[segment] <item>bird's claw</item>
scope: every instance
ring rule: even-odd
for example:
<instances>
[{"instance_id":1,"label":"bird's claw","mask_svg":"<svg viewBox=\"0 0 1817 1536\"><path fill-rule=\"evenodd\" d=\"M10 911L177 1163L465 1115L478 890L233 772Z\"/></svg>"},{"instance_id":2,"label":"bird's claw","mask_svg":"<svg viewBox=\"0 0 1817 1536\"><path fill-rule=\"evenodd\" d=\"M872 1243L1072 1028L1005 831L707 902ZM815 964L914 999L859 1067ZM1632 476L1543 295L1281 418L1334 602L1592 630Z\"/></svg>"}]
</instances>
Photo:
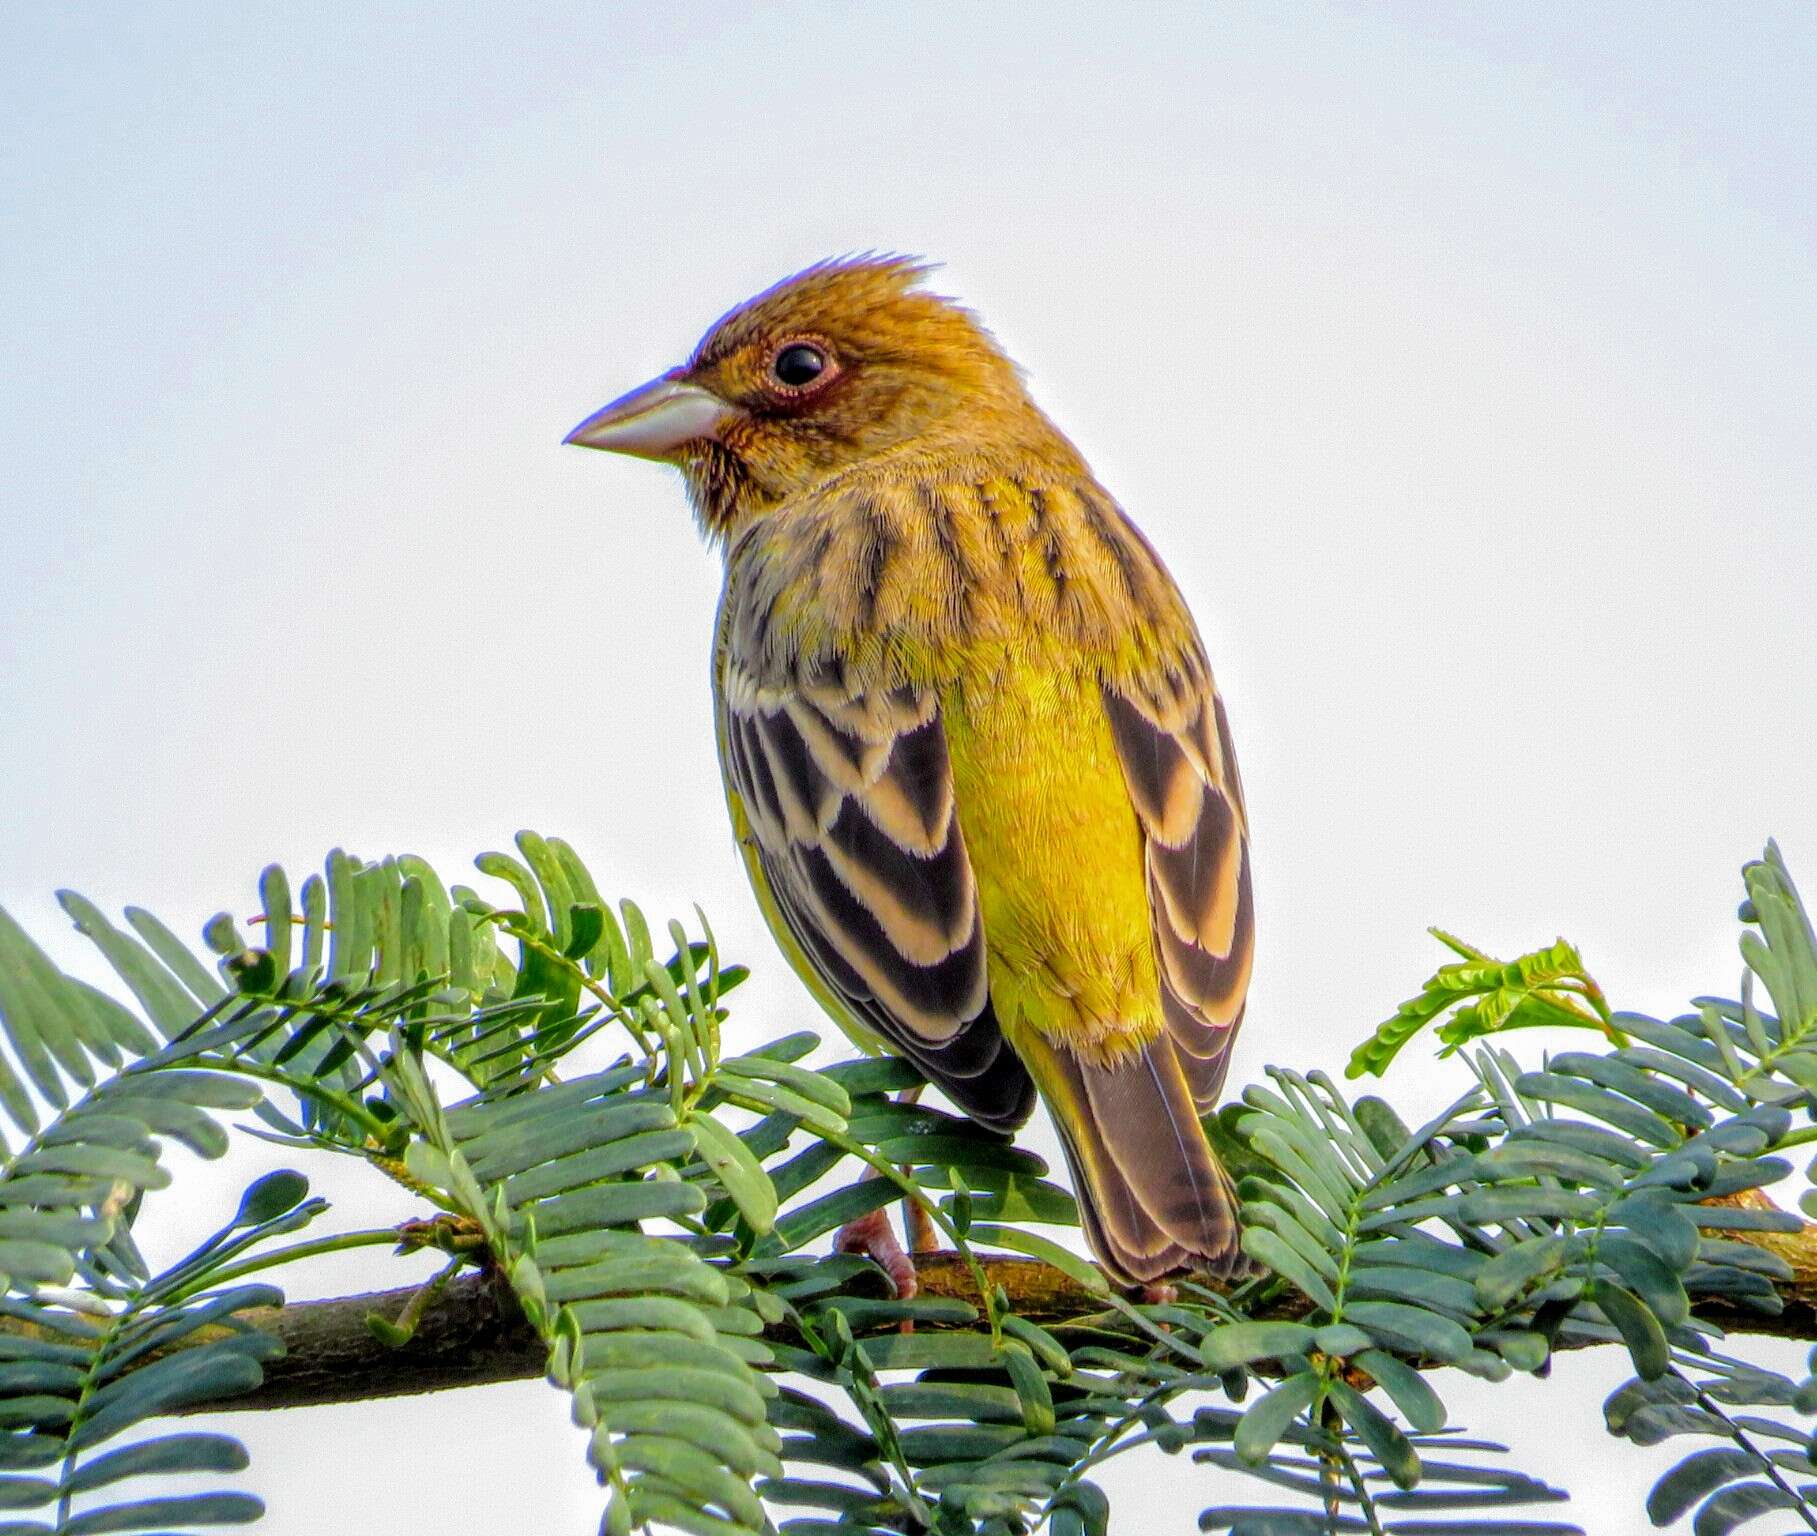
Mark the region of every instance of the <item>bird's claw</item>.
<instances>
[{"instance_id":1,"label":"bird's claw","mask_svg":"<svg viewBox=\"0 0 1817 1536\"><path fill-rule=\"evenodd\" d=\"M914 1263L898 1241L886 1209L881 1208L842 1226L834 1240L834 1252L859 1254L869 1258L883 1270L894 1288L896 1299L906 1301L916 1296L920 1288Z\"/></svg>"}]
</instances>

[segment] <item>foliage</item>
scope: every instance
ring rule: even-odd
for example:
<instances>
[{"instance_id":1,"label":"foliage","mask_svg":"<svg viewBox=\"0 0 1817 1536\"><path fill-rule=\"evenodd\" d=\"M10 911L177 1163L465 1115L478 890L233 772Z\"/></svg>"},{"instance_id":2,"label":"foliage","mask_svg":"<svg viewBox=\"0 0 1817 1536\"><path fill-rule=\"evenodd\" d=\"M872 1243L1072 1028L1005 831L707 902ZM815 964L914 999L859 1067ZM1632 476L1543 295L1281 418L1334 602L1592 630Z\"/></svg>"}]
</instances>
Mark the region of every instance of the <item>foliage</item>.
<instances>
[{"instance_id":1,"label":"foliage","mask_svg":"<svg viewBox=\"0 0 1817 1536\"><path fill-rule=\"evenodd\" d=\"M1458 956L1355 1055L1350 1072L1381 1071L1427 1022L1469 1069L1467 1092L1412 1130L1378 1097L1347 1098L1326 1074L1273 1069L1207 1125L1237 1170L1252 1278L1225 1292L1184 1281L1165 1299L1117 1295L1078 1254L1076 1207L1036 1155L928 1103L913 1068L885 1057L810 1069L811 1033L727 1056L721 1030L739 969L722 966L710 930L669 925L666 961L636 906L608 907L572 848L528 834L477 864L511 894L503 906L407 857L366 864L338 852L298 889L269 868L250 923L217 917L204 928L213 969L144 911L117 926L79 896L62 898L137 1007L69 976L0 912L0 1107L23 1139L0 1169L0 1504L50 1513L5 1529L88 1533L252 1519L257 1502L233 1492L120 1497L123 1479L240 1468L245 1453L224 1435L167 1434L96 1452L157 1415L251 1390L272 1343L255 1325L278 1292L244 1279L323 1249L396 1236L358 1232L271 1248L324 1210L292 1173L255 1185L232 1222L180 1265L150 1277L133 1232L169 1178L159 1154L169 1139L216 1158L231 1144L222 1111L250 1113L240 1130L309 1155L355 1156L430 1201L449 1266L399 1317L370 1320L380 1339L401 1344L453 1271L473 1261L499 1276L548 1350L548 1377L569 1395L606 1495L604 1529L739 1533L1103 1533L1111 1517L1096 1469L1126 1453L1186 1455L1200 1470L1206 1531L1561 1532L1559 1491L1454 1425L1430 1372L1451 1365L1487 1383L1545 1370L1558 1347L1623 1346L1637 1374L1607 1405L1611 1431L1632 1441L1703 1440L1651 1490L1647 1515L1708 1534L1775 1511L1817 1530L1810 1427L1817 1390L1727 1354L1715 1321L1778 1314L1794 1270L1770 1241L1801 1226L1758 1194L1793 1171L1783 1154L1817 1138L1817 942L1776 850L1748 868L1742 993L1668 1022L1610 1011L1575 951L1562 941L1506 965L1441 934ZM869 1261L823 1251L834 1228L899 1199L918 1208L960 1258L974 1294L897 1300ZM1029 1316L990 1254L1045 1259L1073 1284L1065 1315ZM1492 1035L1548 1022L1592 1027L1598 1039L1525 1068Z\"/></svg>"},{"instance_id":2,"label":"foliage","mask_svg":"<svg viewBox=\"0 0 1817 1536\"><path fill-rule=\"evenodd\" d=\"M1402 1003L1395 1014L1354 1050L1346 1070L1346 1076L1383 1075L1396 1055L1423 1027L1450 1014L1436 1029L1447 1056L1485 1035L1516 1028L1597 1028L1621 1044L1601 991L1574 947L1564 940L1504 963L1439 928L1429 930L1461 959L1444 966L1426 981L1419 995Z\"/></svg>"},{"instance_id":3,"label":"foliage","mask_svg":"<svg viewBox=\"0 0 1817 1536\"><path fill-rule=\"evenodd\" d=\"M77 1293L44 1288L0 1302L7 1316L20 1324L0 1340L0 1505L17 1513L43 1509L48 1522L10 1525L8 1530L57 1532L61 1536L152 1528L165 1531L252 1521L263 1512L260 1500L243 1492L219 1491L125 1498L119 1485L151 1477L236 1472L247 1466L245 1450L235 1439L215 1433L165 1433L114 1447L113 1443L163 1414L259 1385L262 1362L278 1347L246 1314L281 1302L281 1293L267 1285L220 1284L230 1261L314 1219L324 1204L302 1200L308 1186L299 1175L287 1172L266 1176L247 1191L233 1219L189 1256L154 1278L120 1257L117 1239L82 1265L87 1286Z\"/></svg>"}]
</instances>

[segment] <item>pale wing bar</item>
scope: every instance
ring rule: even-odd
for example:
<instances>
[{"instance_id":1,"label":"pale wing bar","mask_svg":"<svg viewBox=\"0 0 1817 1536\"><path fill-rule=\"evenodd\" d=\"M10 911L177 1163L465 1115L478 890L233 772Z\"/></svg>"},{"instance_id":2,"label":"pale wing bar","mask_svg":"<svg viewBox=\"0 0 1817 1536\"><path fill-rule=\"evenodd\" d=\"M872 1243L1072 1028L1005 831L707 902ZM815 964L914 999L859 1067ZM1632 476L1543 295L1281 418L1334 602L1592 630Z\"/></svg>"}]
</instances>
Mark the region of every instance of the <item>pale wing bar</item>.
<instances>
[{"instance_id":1,"label":"pale wing bar","mask_svg":"<svg viewBox=\"0 0 1817 1536\"><path fill-rule=\"evenodd\" d=\"M1202 1112L1214 1104L1227 1071L1229 1050L1242 1020L1253 957L1254 904L1243 797L1222 702L1207 679L1203 687L1164 701L1136 700L1107 687L1105 701L1125 775L1143 832L1164 1017L1196 1104Z\"/></svg>"},{"instance_id":2,"label":"pale wing bar","mask_svg":"<svg viewBox=\"0 0 1817 1536\"><path fill-rule=\"evenodd\" d=\"M763 689L735 665L726 675L728 768L756 841L762 872L796 941L822 977L859 1019L914 1062L966 1112L990 1127L1008 1130L1025 1121L1035 1100L1032 1080L1002 1038L989 1002L986 955L977 892L955 811L944 731L931 693L905 688L853 696L829 685Z\"/></svg>"}]
</instances>

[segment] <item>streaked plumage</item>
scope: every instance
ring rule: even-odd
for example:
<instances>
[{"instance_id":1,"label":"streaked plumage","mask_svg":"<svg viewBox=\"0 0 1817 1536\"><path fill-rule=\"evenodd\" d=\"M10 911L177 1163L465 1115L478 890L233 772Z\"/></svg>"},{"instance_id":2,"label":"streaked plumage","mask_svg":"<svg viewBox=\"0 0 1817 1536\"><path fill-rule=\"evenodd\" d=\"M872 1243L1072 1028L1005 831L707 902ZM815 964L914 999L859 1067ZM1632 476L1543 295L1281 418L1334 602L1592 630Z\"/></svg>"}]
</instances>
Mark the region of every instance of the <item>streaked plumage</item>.
<instances>
[{"instance_id":1,"label":"streaked plumage","mask_svg":"<svg viewBox=\"0 0 1817 1536\"><path fill-rule=\"evenodd\" d=\"M1237 1262L1231 1190L1196 1120L1216 1100L1244 1003L1254 940L1247 825L1225 714L1188 609L1157 556L1026 392L1018 372L966 310L920 290L912 263L869 259L823 265L780 284L718 322L688 365L583 423L573 438L679 462L702 522L727 562L715 658L719 742L731 813L759 899L783 948L821 1002L857 1038L906 1054L968 1114L999 1130L1022 1123L1038 1090L1062 1133L1094 1252L1130 1283ZM774 371L790 346L819 353L825 368L803 390L784 387Z\"/></svg>"}]
</instances>

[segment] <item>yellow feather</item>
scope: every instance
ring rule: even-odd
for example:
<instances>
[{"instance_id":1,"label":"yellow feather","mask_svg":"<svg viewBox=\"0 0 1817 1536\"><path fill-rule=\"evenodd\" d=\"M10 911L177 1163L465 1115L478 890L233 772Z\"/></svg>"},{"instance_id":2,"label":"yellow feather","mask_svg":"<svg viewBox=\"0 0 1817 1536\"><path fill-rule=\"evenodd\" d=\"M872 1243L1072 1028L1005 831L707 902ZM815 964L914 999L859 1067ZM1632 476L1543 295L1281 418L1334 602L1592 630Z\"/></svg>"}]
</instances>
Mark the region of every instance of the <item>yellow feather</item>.
<instances>
[{"instance_id":1,"label":"yellow feather","mask_svg":"<svg viewBox=\"0 0 1817 1536\"><path fill-rule=\"evenodd\" d=\"M1056 655L1050 649L979 644L961 649L959 678L941 693L959 817L982 901L994 1008L1011 1043L1031 1029L1106 1059L1128 1054L1153 1039L1161 1028L1142 840L1101 702L1098 682L1083 657Z\"/></svg>"}]
</instances>

